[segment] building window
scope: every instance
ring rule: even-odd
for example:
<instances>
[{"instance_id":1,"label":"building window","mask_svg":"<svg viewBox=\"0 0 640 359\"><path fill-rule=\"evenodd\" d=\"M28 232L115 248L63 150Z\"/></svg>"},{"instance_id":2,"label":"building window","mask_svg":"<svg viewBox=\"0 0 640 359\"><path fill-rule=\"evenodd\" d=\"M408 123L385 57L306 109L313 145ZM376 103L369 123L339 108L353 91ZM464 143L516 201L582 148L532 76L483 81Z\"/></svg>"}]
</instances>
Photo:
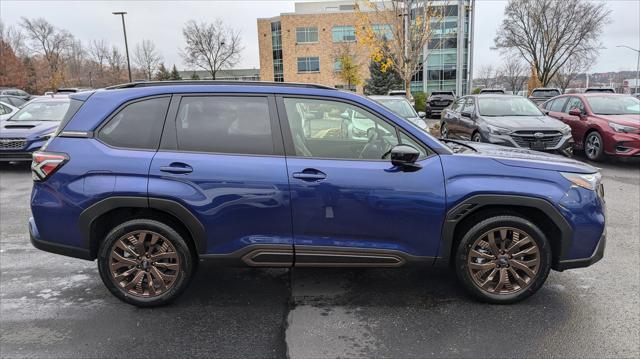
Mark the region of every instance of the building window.
<instances>
[{"instance_id":1,"label":"building window","mask_svg":"<svg viewBox=\"0 0 640 359\"><path fill-rule=\"evenodd\" d=\"M318 72L320 71L319 62L319 58L317 57L301 57L297 59L298 72L300 73L313 72Z\"/></svg>"},{"instance_id":2,"label":"building window","mask_svg":"<svg viewBox=\"0 0 640 359\"><path fill-rule=\"evenodd\" d=\"M388 24L374 24L373 26L372 24L372 29L375 35L383 39L388 40L392 40L393 36L392 27Z\"/></svg>"},{"instance_id":3,"label":"building window","mask_svg":"<svg viewBox=\"0 0 640 359\"><path fill-rule=\"evenodd\" d=\"M274 75L274 82L284 82L283 71L282 51L281 32L281 26L280 22L271 22L272 42L272 52Z\"/></svg>"},{"instance_id":4,"label":"building window","mask_svg":"<svg viewBox=\"0 0 640 359\"><path fill-rule=\"evenodd\" d=\"M296 30L296 43L313 43L318 42L318 31L317 27L297 27Z\"/></svg>"},{"instance_id":5,"label":"building window","mask_svg":"<svg viewBox=\"0 0 640 359\"><path fill-rule=\"evenodd\" d=\"M356 41L355 28L354 26L334 26L332 29L332 34L333 42L349 42Z\"/></svg>"}]
</instances>

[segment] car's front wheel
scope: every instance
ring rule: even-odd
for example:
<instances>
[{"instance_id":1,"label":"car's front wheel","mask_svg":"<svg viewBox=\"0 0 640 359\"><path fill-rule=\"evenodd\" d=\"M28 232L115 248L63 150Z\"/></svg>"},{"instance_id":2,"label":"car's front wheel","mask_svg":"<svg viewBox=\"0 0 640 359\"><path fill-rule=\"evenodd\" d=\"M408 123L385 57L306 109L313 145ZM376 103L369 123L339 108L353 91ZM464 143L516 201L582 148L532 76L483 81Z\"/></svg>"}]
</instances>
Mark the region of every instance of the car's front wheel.
<instances>
[{"instance_id":1,"label":"car's front wheel","mask_svg":"<svg viewBox=\"0 0 640 359\"><path fill-rule=\"evenodd\" d=\"M588 159L594 161L601 161L605 158L604 151L604 145L602 137L597 131L591 131L587 136L585 140L585 146L584 144L585 153Z\"/></svg>"},{"instance_id":2,"label":"car's front wheel","mask_svg":"<svg viewBox=\"0 0 640 359\"><path fill-rule=\"evenodd\" d=\"M445 139L449 138L449 130L446 123L444 122L442 122L440 130L441 134L441 137Z\"/></svg>"},{"instance_id":3,"label":"car's front wheel","mask_svg":"<svg viewBox=\"0 0 640 359\"><path fill-rule=\"evenodd\" d=\"M456 252L455 264L457 276L470 294L483 301L498 304L506 304L520 301L534 294L544 283L549 273L551 262L551 251L546 236L535 224L522 217L510 215L501 215L482 220L469 229L460 242Z\"/></svg>"},{"instance_id":4,"label":"car's front wheel","mask_svg":"<svg viewBox=\"0 0 640 359\"><path fill-rule=\"evenodd\" d=\"M164 223L148 219L135 219L119 225L109 232L101 244L98 254L98 266L102 280L109 290L118 298L130 304L142 307L149 307L163 305L173 300L186 288L193 273L194 262L188 246L180 234Z\"/></svg>"},{"instance_id":5,"label":"car's front wheel","mask_svg":"<svg viewBox=\"0 0 640 359\"><path fill-rule=\"evenodd\" d=\"M480 133L478 132L474 132L473 136L472 137L472 141L477 142L482 142L482 137Z\"/></svg>"}]
</instances>

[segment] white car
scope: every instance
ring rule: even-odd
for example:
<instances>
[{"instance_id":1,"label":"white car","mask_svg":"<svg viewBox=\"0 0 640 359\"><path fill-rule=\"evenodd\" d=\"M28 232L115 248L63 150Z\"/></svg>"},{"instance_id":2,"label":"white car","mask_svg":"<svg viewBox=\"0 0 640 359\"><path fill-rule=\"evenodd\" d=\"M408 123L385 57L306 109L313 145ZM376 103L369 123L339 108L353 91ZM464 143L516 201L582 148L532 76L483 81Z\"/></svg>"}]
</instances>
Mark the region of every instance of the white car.
<instances>
[{"instance_id":1,"label":"white car","mask_svg":"<svg viewBox=\"0 0 640 359\"><path fill-rule=\"evenodd\" d=\"M12 116L13 114L19 110L18 108L12 105L8 104L4 102L0 102L0 120L6 120Z\"/></svg>"}]
</instances>

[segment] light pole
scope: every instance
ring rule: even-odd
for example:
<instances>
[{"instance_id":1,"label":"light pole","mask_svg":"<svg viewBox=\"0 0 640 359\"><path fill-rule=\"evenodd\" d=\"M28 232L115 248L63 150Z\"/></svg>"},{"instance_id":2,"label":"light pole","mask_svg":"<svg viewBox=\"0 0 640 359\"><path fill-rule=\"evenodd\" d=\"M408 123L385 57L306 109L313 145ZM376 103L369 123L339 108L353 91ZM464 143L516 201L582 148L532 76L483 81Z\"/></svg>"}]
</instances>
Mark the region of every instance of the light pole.
<instances>
[{"instance_id":1,"label":"light pole","mask_svg":"<svg viewBox=\"0 0 640 359\"><path fill-rule=\"evenodd\" d=\"M629 49L638 53L637 60L636 72L635 91L639 92L638 88L640 87L640 50L624 45L617 45L616 47Z\"/></svg>"},{"instance_id":2,"label":"light pole","mask_svg":"<svg viewBox=\"0 0 640 359\"><path fill-rule=\"evenodd\" d=\"M131 71L129 53L128 49L127 36L125 23L124 16L128 12L112 12L112 14L121 16L123 29L125 45L126 54L127 62L128 74L129 82L132 82L132 78Z\"/></svg>"}]
</instances>

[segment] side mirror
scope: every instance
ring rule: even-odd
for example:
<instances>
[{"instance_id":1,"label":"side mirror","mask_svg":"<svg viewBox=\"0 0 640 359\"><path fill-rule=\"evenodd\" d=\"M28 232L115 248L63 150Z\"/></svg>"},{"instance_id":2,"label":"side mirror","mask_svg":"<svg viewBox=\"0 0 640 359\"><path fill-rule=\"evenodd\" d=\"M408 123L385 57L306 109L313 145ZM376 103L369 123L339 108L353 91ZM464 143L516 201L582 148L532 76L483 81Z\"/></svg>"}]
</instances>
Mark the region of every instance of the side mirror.
<instances>
[{"instance_id":1,"label":"side mirror","mask_svg":"<svg viewBox=\"0 0 640 359\"><path fill-rule=\"evenodd\" d=\"M415 163L419 157L420 153L417 149L412 146L400 144L402 145L397 145L391 149L390 155L391 161L394 166L401 167L407 167L416 169L421 167Z\"/></svg>"},{"instance_id":2,"label":"side mirror","mask_svg":"<svg viewBox=\"0 0 640 359\"><path fill-rule=\"evenodd\" d=\"M469 112L461 112L461 116L463 117L470 118L472 117L472 114Z\"/></svg>"},{"instance_id":3,"label":"side mirror","mask_svg":"<svg viewBox=\"0 0 640 359\"><path fill-rule=\"evenodd\" d=\"M349 120L351 119L348 112L344 111L346 112L341 113L340 116L342 119Z\"/></svg>"},{"instance_id":4,"label":"side mirror","mask_svg":"<svg viewBox=\"0 0 640 359\"><path fill-rule=\"evenodd\" d=\"M426 113L422 111L419 111L418 114L419 117L423 119L426 117Z\"/></svg>"},{"instance_id":5,"label":"side mirror","mask_svg":"<svg viewBox=\"0 0 640 359\"><path fill-rule=\"evenodd\" d=\"M569 111L569 115L574 116L580 116L582 115L582 111L581 110L577 108L574 108Z\"/></svg>"}]
</instances>

